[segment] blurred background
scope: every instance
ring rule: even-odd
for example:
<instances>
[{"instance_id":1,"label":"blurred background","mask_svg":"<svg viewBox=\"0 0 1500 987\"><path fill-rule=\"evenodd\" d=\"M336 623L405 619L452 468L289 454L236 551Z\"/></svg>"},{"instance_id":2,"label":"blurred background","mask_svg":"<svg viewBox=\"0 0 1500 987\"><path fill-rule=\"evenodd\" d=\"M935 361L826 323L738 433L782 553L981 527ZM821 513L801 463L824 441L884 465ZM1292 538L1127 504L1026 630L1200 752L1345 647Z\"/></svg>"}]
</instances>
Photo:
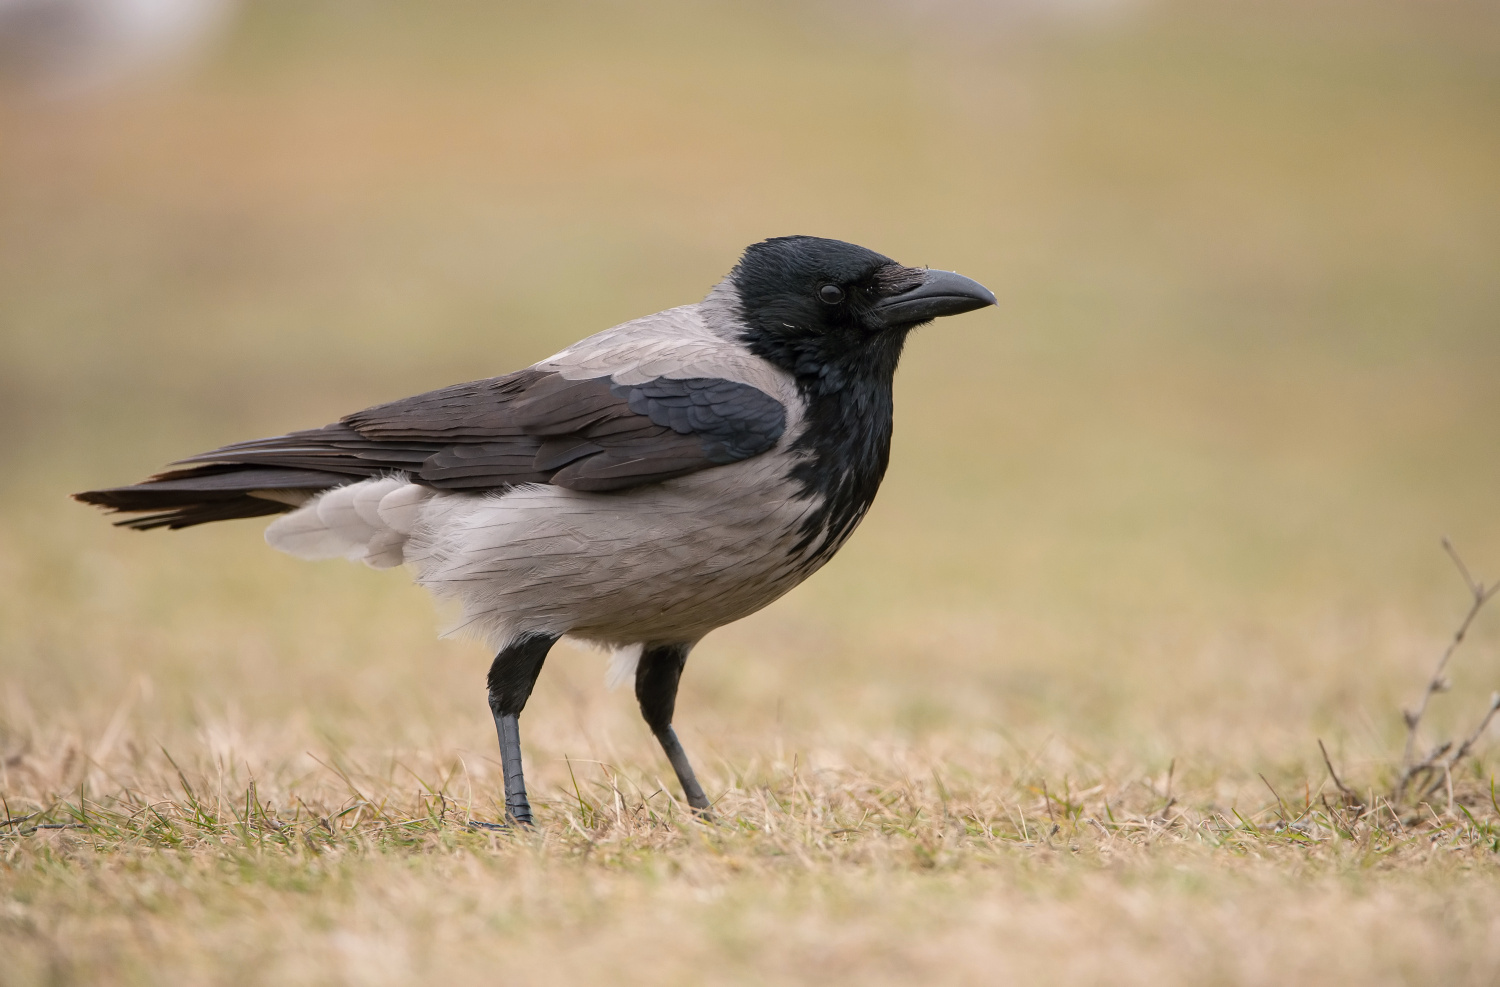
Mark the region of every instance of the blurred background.
<instances>
[{"instance_id":1,"label":"blurred background","mask_svg":"<svg viewBox=\"0 0 1500 987\"><path fill-rule=\"evenodd\" d=\"M117 531L67 493L136 480L169 461L229 441L319 424L375 402L522 367L597 329L702 296L752 240L795 232L837 237L984 281L1000 307L920 331L899 373L894 464L874 510L842 556L787 600L708 639L689 668L679 720L715 779L760 751L854 758L870 743L948 745L975 758L1060 744L1074 763L1197 764L1253 785L1257 765L1316 759L1315 730L1351 759L1383 757L1466 597L1437 541L1450 534L1481 576L1500 577L1500 10L1482 2L1154 2L1150 0L484 3L455 0L0 0L0 739L10 751L44 736L98 737L112 715L146 738L193 748L222 733L274 760L314 747L490 751L477 645L432 640L438 620L405 575L285 559L262 546L256 521L145 535ZM602 657L559 652L527 713L543 785L563 782L562 753L661 766L627 694L602 692ZM1487 623L1437 724L1467 721L1500 673Z\"/></svg>"}]
</instances>

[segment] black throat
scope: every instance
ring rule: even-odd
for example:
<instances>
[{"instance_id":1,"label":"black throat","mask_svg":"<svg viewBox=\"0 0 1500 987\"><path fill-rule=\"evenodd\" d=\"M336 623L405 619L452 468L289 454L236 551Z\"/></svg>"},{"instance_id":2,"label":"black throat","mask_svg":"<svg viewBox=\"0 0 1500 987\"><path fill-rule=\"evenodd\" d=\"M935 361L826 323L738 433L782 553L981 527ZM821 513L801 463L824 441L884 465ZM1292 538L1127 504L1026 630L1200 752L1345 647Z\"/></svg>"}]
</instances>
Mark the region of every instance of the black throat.
<instances>
[{"instance_id":1,"label":"black throat","mask_svg":"<svg viewBox=\"0 0 1500 987\"><path fill-rule=\"evenodd\" d=\"M873 502L888 465L893 427L893 380L907 334L905 330L887 330L856 340L846 336L791 337L751 331L743 338L750 351L792 374L806 405L801 433L790 447L801 459L789 474L798 483L801 497L822 501L800 527L800 537L790 554L804 556L803 567L820 567L847 539Z\"/></svg>"},{"instance_id":2,"label":"black throat","mask_svg":"<svg viewBox=\"0 0 1500 987\"><path fill-rule=\"evenodd\" d=\"M817 503L801 526L791 554L803 569L817 568L843 544L872 504L888 464L892 429L894 373L909 329L925 317L894 325L884 307L889 299L924 284L926 273L900 265L886 256L848 242L794 235L751 245L729 276L740 308L741 340L751 352L793 375L805 405L801 431L789 447L798 459L788 476L800 486L799 496Z\"/></svg>"}]
</instances>

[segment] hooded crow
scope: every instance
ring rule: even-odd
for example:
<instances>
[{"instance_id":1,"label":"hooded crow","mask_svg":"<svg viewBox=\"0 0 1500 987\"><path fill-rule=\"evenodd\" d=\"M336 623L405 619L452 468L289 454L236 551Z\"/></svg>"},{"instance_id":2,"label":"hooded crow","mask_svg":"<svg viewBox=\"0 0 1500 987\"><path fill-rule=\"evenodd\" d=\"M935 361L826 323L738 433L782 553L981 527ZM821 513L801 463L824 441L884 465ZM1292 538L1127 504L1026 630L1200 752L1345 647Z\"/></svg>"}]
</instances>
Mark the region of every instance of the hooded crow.
<instances>
[{"instance_id":1,"label":"hooded crow","mask_svg":"<svg viewBox=\"0 0 1500 987\"><path fill-rule=\"evenodd\" d=\"M380 569L406 564L434 595L461 604L460 628L482 636L496 653L486 683L501 750L508 819L530 824L517 723L551 646L563 635L615 648L614 678L632 675L641 712L666 753L691 807L706 816L710 806L672 726L679 679L690 651L709 631L762 609L817 570L840 548L866 513L888 465L893 416L893 376L908 333L926 321L995 304L995 295L977 282L950 272L907 267L869 249L830 239L791 235L755 243L704 300L631 321L594 335L527 369L368 408L322 428L235 444L181 461L141 484L74 495L86 503L137 515L117 523L136 529L181 528L218 520L277 515L264 534L270 546L306 559L345 557Z\"/></svg>"}]
</instances>

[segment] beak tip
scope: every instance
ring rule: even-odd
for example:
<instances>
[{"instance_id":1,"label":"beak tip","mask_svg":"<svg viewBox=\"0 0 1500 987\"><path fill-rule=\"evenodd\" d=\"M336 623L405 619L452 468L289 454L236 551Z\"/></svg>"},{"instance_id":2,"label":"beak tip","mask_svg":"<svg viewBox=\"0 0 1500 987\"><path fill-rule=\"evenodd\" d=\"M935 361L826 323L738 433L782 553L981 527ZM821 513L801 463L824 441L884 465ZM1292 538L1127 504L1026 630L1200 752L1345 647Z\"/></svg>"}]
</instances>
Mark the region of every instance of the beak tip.
<instances>
[{"instance_id":1,"label":"beak tip","mask_svg":"<svg viewBox=\"0 0 1500 987\"><path fill-rule=\"evenodd\" d=\"M945 276L944 281L949 287L949 291L956 288L976 301L981 302L983 307L998 304L998 300L993 292L983 284L954 272L942 272Z\"/></svg>"},{"instance_id":2,"label":"beak tip","mask_svg":"<svg viewBox=\"0 0 1500 987\"><path fill-rule=\"evenodd\" d=\"M884 300L879 306L895 324L917 324L941 317L955 315L997 305L998 301L994 293L978 282L954 272L928 269L922 284Z\"/></svg>"},{"instance_id":3,"label":"beak tip","mask_svg":"<svg viewBox=\"0 0 1500 987\"><path fill-rule=\"evenodd\" d=\"M940 291L956 299L962 298L966 304L959 311L971 311L997 305L999 300L990 289L973 279L948 271L934 271L929 273L928 288L934 291Z\"/></svg>"}]
</instances>

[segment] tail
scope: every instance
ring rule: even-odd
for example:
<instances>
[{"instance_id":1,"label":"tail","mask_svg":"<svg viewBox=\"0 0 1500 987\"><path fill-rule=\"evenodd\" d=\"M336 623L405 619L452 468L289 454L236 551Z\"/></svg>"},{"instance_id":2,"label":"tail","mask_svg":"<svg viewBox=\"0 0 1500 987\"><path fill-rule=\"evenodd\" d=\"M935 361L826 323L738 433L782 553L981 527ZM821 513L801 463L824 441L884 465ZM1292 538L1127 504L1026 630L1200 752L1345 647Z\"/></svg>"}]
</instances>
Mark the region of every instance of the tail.
<instances>
[{"instance_id":1,"label":"tail","mask_svg":"<svg viewBox=\"0 0 1500 987\"><path fill-rule=\"evenodd\" d=\"M140 484L73 494L74 499L119 513L146 515L122 519L115 524L139 530L161 528L178 529L209 522L271 515L294 510L321 491L357 481L362 477L305 469L255 465L213 464L163 472Z\"/></svg>"}]
</instances>

